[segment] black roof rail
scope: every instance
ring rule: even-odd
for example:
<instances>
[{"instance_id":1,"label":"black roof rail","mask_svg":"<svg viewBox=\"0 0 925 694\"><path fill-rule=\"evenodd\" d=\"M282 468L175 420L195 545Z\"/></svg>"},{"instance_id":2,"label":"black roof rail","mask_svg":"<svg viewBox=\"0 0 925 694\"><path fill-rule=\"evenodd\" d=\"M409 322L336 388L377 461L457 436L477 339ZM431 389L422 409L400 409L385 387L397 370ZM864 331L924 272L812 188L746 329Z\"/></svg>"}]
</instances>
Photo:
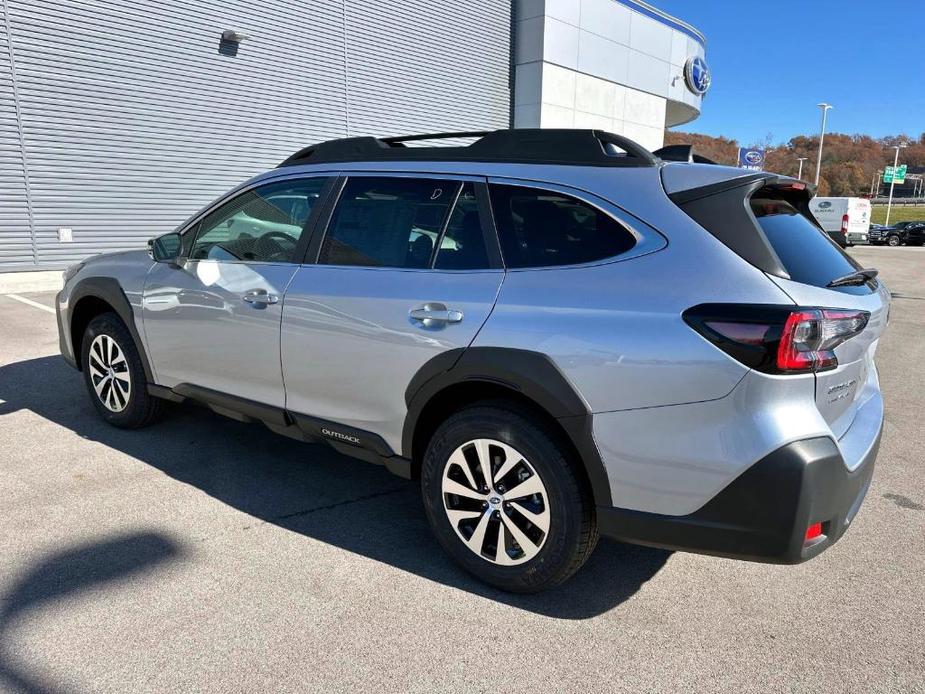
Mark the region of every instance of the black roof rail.
<instances>
[{"instance_id":1,"label":"black roof rail","mask_svg":"<svg viewBox=\"0 0 925 694\"><path fill-rule=\"evenodd\" d=\"M718 164L715 161L694 152L692 144L677 144L675 145L668 145L654 151L653 155L664 161L676 161L692 163Z\"/></svg>"},{"instance_id":2,"label":"black roof rail","mask_svg":"<svg viewBox=\"0 0 925 694\"><path fill-rule=\"evenodd\" d=\"M495 131L462 131L460 132L452 132L421 134L381 138L381 141L393 146L403 146L404 142L429 140L448 139L457 139L477 137L482 137L490 134Z\"/></svg>"},{"instance_id":3,"label":"black roof rail","mask_svg":"<svg viewBox=\"0 0 925 694\"><path fill-rule=\"evenodd\" d=\"M306 164L372 161L471 161L631 167L652 167L660 162L652 153L628 138L607 131L568 129L510 129L491 131L473 131L425 134L386 138L356 137L326 141L301 149L281 163L279 167ZM414 141L470 137L479 138L467 146L421 147L407 147L404 143Z\"/></svg>"}]
</instances>

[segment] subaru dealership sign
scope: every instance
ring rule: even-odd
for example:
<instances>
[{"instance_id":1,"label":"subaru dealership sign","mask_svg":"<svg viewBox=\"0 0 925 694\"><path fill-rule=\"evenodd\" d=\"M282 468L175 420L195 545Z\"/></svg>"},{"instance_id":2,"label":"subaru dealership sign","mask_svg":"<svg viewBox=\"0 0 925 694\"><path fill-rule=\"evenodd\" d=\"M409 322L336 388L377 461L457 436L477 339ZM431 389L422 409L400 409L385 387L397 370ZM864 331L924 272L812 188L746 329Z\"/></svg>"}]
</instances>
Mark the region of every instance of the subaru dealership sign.
<instances>
[{"instance_id":1,"label":"subaru dealership sign","mask_svg":"<svg viewBox=\"0 0 925 694\"><path fill-rule=\"evenodd\" d=\"M685 84L692 93L698 96L703 96L708 90L711 84L711 73L705 60L699 56L692 56L686 61L684 71Z\"/></svg>"},{"instance_id":2,"label":"subaru dealership sign","mask_svg":"<svg viewBox=\"0 0 925 694\"><path fill-rule=\"evenodd\" d=\"M763 171L765 160L765 150L756 148L739 148L738 157L738 166L749 170L758 171Z\"/></svg>"}]
</instances>

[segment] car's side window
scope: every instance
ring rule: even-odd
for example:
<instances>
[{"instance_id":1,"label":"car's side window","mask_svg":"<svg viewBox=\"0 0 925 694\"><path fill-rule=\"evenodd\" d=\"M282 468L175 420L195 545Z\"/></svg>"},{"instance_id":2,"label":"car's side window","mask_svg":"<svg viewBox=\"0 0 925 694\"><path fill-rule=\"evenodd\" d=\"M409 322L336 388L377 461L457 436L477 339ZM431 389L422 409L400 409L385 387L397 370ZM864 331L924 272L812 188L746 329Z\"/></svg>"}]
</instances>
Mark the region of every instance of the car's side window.
<instances>
[{"instance_id":1,"label":"car's side window","mask_svg":"<svg viewBox=\"0 0 925 694\"><path fill-rule=\"evenodd\" d=\"M615 256L630 250L636 243L636 237L625 227L607 214L580 200L558 192L523 186L490 184L490 197L505 264L508 268L547 267L591 262Z\"/></svg>"},{"instance_id":2,"label":"car's side window","mask_svg":"<svg viewBox=\"0 0 925 694\"><path fill-rule=\"evenodd\" d=\"M489 260L479 216L475 187L471 182L466 182L461 190L439 245L435 261L435 269L466 270L489 268Z\"/></svg>"},{"instance_id":3,"label":"car's side window","mask_svg":"<svg viewBox=\"0 0 925 694\"><path fill-rule=\"evenodd\" d=\"M323 176L289 180L257 187L238 196L205 217L199 225L188 257L194 260L204 259L253 262L297 262L294 253L313 208L327 179Z\"/></svg>"},{"instance_id":4,"label":"car's side window","mask_svg":"<svg viewBox=\"0 0 925 694\"><path fill-rule=\"evenodd\" d=\"M451 208L462 183L458 181L432 178L376 177L357 176L348 179L329 223L318 260L319 264L405 268L428 268Z\"/></svg>"}]
</instances>

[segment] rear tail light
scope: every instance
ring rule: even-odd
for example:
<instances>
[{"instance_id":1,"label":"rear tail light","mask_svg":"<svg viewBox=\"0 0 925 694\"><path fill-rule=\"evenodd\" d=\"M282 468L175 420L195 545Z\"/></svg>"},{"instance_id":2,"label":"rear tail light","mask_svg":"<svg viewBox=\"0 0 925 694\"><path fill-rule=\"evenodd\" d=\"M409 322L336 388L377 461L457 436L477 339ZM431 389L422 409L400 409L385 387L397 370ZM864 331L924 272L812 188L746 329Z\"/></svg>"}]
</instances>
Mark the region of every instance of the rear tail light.
<instances>
[{"instance_id":1,"label":"rear tail light","mask_svg":"<svg viewBox=\"0 0 925 694\"><path fill-rule=\"evenodd\" d=\"M843 233L847 233L849 226L849 217L846 213L842 218L841 226L841 230Z\"/></svg>"},{"instance_id":2,"label":"rear tail light","mask_svg":"<svg viewBox=\"0 0 925 694\"><path fill-rule=\"evenodd\" d=\"M869 312L836 309L798 308L765 305L705 304L684 311L683 319L709 341L745 365L766 373L784 374L817 372L836 368L837 362L834 348L863 331L869 319Z\"/></svg>"}]
</instances>

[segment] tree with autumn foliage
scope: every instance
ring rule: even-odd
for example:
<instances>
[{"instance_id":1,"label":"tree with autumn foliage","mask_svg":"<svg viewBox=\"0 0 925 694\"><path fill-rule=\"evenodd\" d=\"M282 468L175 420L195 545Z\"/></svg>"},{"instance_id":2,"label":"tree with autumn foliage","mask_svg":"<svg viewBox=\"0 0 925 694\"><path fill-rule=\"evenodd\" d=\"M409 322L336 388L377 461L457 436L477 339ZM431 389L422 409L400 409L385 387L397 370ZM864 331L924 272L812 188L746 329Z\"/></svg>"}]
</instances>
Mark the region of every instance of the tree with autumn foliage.
<instances>
[{"instance_id":1,"label":"tree with autumn foliage","mask_svg":"<svg viewBox=\"0 0 925 694\"><path fill-rule=\"evenodd\" d=\"M909 145L901 151L900 162L912 167L925 166L925 132L916 139L904 135L876 138L866 135L854 135L831 133L825 136L821 174L818 191L820 195L847 196L868 195L877 173L893 163L893 145L905 142ZM766 170L796 177L799 167L798 157L806 157L803 168L803 179L813 180L818 146L818 136L804 136L800 135L781 145L769 145L770 135L764 143L750 143L740 146L758 146L766 149ZM695 152L722 164L736 166L740 143L724 136L716 137L700 134L665 131L665 144L693 144Z\"/></svg>"}]
</instances>

